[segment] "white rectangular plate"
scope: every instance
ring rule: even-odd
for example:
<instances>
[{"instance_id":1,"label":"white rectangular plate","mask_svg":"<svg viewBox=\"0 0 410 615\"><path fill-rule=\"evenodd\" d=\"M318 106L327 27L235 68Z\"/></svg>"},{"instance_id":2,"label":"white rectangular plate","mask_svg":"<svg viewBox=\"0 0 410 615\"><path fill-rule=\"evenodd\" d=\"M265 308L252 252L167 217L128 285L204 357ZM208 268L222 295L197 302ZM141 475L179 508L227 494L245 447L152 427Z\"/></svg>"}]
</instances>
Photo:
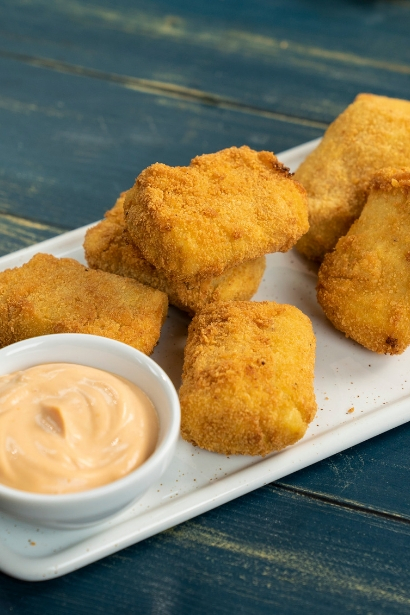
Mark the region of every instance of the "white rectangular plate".
<instances>
[{"instance_id":1,"label":"white rectangular plate","mask_svg":"<svg viewBox=\"0 0 410 615\"><path fill-rule=\"evenodd\" d=\"M266 273L254 300L271 300L295 305L311 318L317 338L315 384L319 410L304 438L295 445L265 458L234 456L227 457L198 449L180 439L174 461L165 476L136 504L110 521L92 528L62 531L32 526L0 514L0 570L23 580L45 580L68 573L298 470L410 420L410 356L408 352L398 357L382 356L371 353L335 330L326 319L316 301L316 270L292 250L285 254L268 255ZM168 373L175 385L179 387L184 345L189 318L178 310L171 308L153 357ZM84 263L82 245L85 227L0 258L0 270L24 264L36 251L72 257ZM278 155L279 159L294 170L319 141L315 140Z\"/></svg>"}]
</instances>

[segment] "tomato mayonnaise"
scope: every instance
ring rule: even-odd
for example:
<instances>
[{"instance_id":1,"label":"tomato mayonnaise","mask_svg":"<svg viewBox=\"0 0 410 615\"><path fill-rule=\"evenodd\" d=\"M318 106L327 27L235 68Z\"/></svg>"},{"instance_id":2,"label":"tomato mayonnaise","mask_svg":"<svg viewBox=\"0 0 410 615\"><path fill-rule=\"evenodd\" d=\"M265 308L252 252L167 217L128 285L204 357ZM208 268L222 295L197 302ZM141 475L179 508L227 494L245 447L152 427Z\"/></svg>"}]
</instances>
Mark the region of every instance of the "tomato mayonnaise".
<instances>
[{"instance_id":1,"label":"tomato mayonnaise","mask_svg":"<svg viewBox=\"0 0 410 615\"><path fill-rule=\"evenodd\" d=\"M153 404L137 386L123 378L95 368L66 363L40 365L0 377L0 482L15 489L46 494L59 494L86 490L106 484L126 475L145 461L154 450L158 435L158 419Z\"/></svg>"}]
</instances>

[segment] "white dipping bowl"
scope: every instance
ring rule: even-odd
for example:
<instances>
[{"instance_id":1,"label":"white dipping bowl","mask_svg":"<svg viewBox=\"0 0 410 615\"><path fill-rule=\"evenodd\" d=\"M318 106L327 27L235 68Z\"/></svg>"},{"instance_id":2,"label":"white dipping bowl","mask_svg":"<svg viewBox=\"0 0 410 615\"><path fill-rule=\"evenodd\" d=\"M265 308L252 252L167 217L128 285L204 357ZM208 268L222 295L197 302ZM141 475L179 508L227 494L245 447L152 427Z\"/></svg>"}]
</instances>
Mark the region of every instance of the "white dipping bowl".
<instances>
[{"instance_id":1,"label":"white dipping bowl","mask_svg":"<svg viewBox=\"0 0 410 615\"><path fill-rule=\"evenodd\" d=\"M141 388L154 404L159 420L159 434L155 451L142 465L124 477L100 487L74 493L53 495L32 493L11 488L0 483L0 511L32 524L54 528L78 528L96 524L108 519L143 496L148 489L158 481L170 463L175 451L180 429L180 407L177 393L167 374L151 359L139 351L123 343L95 335L65 333L38 337L25 340L0 349L0 376L40 364L58 362L75 363L105 370L126 378Z\"/></svg>"}]
</instances>

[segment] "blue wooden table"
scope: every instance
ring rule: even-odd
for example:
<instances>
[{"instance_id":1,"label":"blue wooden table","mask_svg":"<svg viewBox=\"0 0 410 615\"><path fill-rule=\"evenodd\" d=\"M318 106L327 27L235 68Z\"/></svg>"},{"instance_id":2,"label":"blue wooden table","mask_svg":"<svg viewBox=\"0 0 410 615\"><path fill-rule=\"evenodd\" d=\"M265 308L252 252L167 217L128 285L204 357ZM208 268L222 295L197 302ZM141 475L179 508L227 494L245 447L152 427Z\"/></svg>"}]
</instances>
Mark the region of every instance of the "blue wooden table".
<instances>
[{"instance_id":1,"label":"blue wooden table","mask_svg":"<svg viewBox=\"0 0 410 615\"><path fill-rule=\"evenodd\" d=\"M101 218L142 169L156 160L173 165L185 165L195 155L245 143L256 149L280 151L322 135L328 124L362 91L410 99L410 0L343 0L333 3L322 0L173 0L0 0L0 254L4 254ZM410 614L410 426L404 425L69 575L43 583L28 583L0 574L0 614L26 615L85 614L301 614Z\"/></svg>"}]
</instances>

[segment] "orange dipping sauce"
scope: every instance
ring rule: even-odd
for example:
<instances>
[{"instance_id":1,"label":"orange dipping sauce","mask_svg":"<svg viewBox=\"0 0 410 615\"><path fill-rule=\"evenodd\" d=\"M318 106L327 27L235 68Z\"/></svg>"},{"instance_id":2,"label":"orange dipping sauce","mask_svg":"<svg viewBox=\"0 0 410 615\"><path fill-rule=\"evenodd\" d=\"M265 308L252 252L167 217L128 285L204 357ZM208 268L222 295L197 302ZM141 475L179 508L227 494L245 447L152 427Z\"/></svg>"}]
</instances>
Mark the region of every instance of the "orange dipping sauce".
<instances>
[{"instance_id":1,"label":"orange dipping sauce","mask_svg":"<svg viewBox=\"0 0 410 615\"><path fill-rule=\"evenodd\" d=\"M142 464L154 451L158 436L158 418L153 404L141 389L124 378L96 368L67 363L41 365L0 377L0 482L10 487L26 491L47 494L60 494L81 491L101 486L123 477Z\"/></svg>"}]
</instances>

